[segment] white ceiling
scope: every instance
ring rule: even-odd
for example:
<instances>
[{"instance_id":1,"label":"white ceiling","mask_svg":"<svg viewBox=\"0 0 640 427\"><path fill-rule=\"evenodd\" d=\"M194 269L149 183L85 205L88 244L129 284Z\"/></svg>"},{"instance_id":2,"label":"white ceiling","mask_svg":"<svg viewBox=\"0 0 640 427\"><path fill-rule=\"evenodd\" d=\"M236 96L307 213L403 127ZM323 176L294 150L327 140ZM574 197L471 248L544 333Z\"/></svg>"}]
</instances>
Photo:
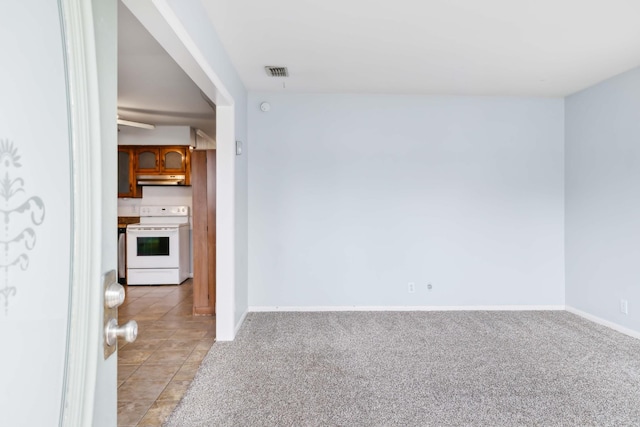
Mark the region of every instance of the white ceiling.
<instances>
[{"instance_id":1,"label":"white ceiling","mask_svg":"<svg viewBox=\"0 0 640 427\"><path fill-rule=\"evenodd\" d=\"M215 139L215 110L207 103L194 83L122 3L118 1L118 115L124 119L159 125L187 125L201 129L208 135Z\"/></svg>"},{"instance_id":2,"label":"white ceiling","mask_svg":"<svg viewBox=\"0 0 640 427\"><path fill-rule=\"evenodd\" d=\"M482 95L565 96L640 64L640 0L397 0L393 1L345 0L202 0L229 55L248 90L307 92L345 92ZM288 66L290 78L267 77L264 65Z\"/></svg>"}]
</instances>

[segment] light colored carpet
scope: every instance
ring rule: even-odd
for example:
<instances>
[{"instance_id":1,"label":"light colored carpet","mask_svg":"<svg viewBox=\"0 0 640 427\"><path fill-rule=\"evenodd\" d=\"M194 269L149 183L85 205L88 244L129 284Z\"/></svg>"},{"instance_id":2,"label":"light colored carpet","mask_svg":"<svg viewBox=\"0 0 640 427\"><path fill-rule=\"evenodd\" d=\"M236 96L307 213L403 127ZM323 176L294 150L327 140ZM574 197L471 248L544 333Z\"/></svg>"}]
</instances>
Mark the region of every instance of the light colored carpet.
<instances>
[{"instance_id":1,"label":"light colored carpet","mask_svg":"<svg viewBox=\"0 0 640 427\"><path fill-rule=\"evenodd\" d=\"M587 321L569 313L559 312L347 312L325 313L254 313L249 315L234 342L214 344L185 396L165 425L178 427L205 426L562 426L640 426L640 341Z\"/></svg>"}]
</instances>

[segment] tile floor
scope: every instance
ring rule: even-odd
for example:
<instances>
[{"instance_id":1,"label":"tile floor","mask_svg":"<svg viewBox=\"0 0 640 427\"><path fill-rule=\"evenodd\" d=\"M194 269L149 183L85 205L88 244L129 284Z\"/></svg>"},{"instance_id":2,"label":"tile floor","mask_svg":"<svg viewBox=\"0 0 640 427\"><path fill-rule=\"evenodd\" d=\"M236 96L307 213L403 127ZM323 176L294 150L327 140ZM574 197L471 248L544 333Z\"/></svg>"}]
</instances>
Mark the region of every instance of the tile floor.
<instances>
[{"instance_id":1,"label":"tile floor","mask_svg":"<svg viewBox=\"0 0 640 427\"><path fill-rule=\"evenodd\" d=\"M119 342L118 361L118 426L161 426L180 400L194 376L202 360L215 340L215 317L192 317L193 290L191 278L179 286L131 286L126 288L126 300L119 310L119 325L131 319L137 320L139 327L138 339L133 343Z\"/></svg>"}]
</instances>

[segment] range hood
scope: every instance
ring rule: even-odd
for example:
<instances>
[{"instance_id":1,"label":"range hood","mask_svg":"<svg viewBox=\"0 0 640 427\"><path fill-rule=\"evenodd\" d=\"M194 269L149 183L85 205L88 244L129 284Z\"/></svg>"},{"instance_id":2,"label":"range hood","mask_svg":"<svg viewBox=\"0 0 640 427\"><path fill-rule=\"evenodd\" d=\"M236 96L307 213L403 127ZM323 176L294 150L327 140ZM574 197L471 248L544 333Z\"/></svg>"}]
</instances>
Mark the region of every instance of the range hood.
<instances>
[{"instance_id":1,"label":"range hood","mask_svg":"<svg viewBox=\"0 0 640 427\"><path fill-rule=\"evenodd\" d=\"M145 175L143 174L137 174L136 179L137 185L142 186L174 186L185 185L186 177L185 175L153 174L155 175L149 174Z\"/></svg>"}]
</instances>

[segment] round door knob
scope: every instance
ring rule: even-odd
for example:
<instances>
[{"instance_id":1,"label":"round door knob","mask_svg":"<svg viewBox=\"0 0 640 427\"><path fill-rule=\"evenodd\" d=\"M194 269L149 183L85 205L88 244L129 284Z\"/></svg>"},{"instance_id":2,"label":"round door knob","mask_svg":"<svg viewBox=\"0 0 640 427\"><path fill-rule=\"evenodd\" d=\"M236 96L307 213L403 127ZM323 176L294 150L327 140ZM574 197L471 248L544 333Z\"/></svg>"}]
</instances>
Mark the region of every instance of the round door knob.
<instances>
[{"instance_id":1,"label":"round door knob","mask_svg":"<svg viewBox=\"0 0 640 427\"><path fill-rule=\"evenodd\" d=\"M136 321L132 320L128 322L121 326L118 326L116 319L111 319L105 328L105 338L107 345L111 346L116 344L118 337L122 338L127 342L132 342L136 340L138 332L138 326Z\"/></svg>"},{"instance_id":2,"label":"round door knob","mask_svg":"<svg viewBox=\"0 0 640 427\"><path fill-rule=\"evenodd\" d=\"M114 308L120 306L124 302L125 298L125 290L123 286L115 282L110 284L107 288L105 292L105 305L109 308Z\"/></svg>"}]
</instances>

